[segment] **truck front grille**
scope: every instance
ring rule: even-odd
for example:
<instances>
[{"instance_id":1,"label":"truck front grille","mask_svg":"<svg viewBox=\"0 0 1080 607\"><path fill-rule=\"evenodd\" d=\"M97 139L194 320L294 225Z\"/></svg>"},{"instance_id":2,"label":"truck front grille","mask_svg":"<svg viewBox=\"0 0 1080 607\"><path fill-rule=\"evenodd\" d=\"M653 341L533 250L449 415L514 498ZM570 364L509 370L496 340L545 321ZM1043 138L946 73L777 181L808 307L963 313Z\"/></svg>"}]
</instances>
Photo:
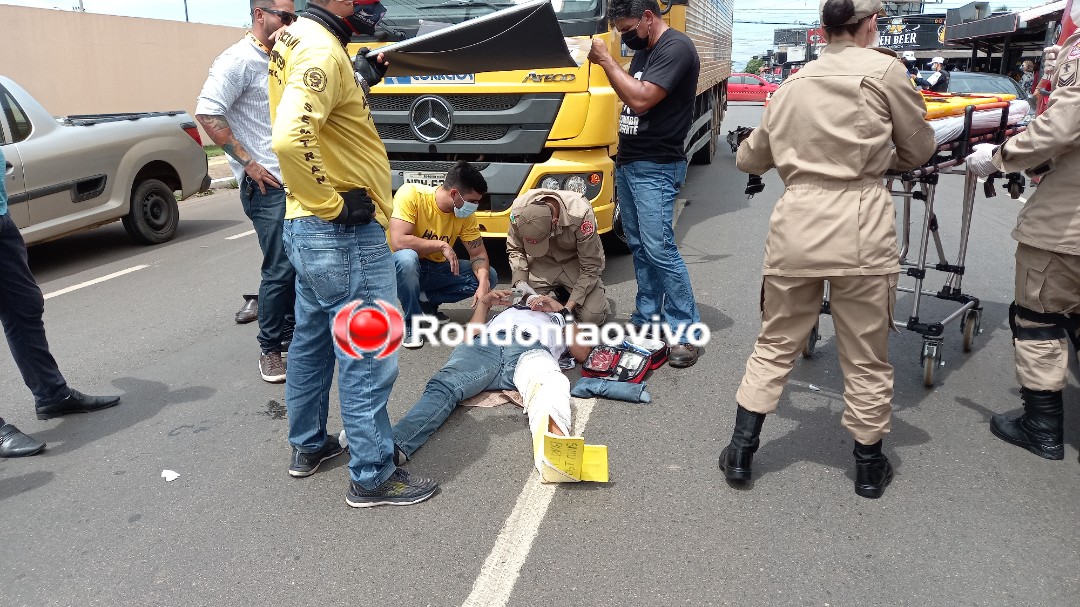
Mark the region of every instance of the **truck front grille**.
<instances>
[{"instance_id":1,"label":"truck front grille","mask_svg":"<svg viewBox=\"0 0 1080 607\"><path fill-rule=\"evenodd\" d=\"M464 140L475 141L493 141L501 139L510 131L510 125L456 124L453 128L448 139L458 141ZM376 124L380 138L384 140L404 140L408 141L415 140L411 127L406 124Z\"/></svg>"},{"instance_id":2,"label":"truck front grille","mask_svg":"<svg viewBox=\"0 0 1080 607\"><path fill-rule=\"evenodd\" d=\"M422 161L390 160L391 171L429 171L448 172L456 163L456 161ZM471 165L480 171L484 171L489 167L490 163L484 162L470 162Z\"/></svg>"},{"instance_id":3,"label":"truck front grille","mask_svg":"<svg viewBox=\"0 0 1080 607\"><path fill-rule=\"evenodd\" d=\"M456 111L504 111L515 107L519 102L522 96L521 94L493 94L487 95L465 94L440 95L448 101ZM414 94L373 94L368 97L372 111L408 111L416 99L427 94L422 95Z\"/></svg>"}]
</instances>

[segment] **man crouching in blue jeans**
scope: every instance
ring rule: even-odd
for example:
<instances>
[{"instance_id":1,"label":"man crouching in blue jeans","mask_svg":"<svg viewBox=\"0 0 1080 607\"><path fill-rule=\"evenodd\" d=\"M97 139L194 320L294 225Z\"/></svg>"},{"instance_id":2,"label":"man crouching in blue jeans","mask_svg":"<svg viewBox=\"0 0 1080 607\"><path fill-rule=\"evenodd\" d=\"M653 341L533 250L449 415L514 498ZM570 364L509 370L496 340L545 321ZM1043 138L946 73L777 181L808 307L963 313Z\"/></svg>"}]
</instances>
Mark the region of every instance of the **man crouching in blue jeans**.
<instances>
[{"instance_id":1,"label":"man crouching in blue jeans","mask_svg":"<svg viewBox=\"0 0 1080 607\"><path fill-rule=\"evenodd\" d=\"M479 299L469 326L468 341L455 348L449 360L428 383L421 398L394 427L395 461L399 466L414 454L445 421L460 401L489 390L516 390L521 393L533 437L541 429L556 435L571 436L570 383L556 362L567 350L580 363L587 358L591 347L575 343L574 316L560 301L545 295L530 295L512 303L510 290L493 290ZM493 305L510 305L506 309L484 324Z\"/></svg>"}]
</instances>

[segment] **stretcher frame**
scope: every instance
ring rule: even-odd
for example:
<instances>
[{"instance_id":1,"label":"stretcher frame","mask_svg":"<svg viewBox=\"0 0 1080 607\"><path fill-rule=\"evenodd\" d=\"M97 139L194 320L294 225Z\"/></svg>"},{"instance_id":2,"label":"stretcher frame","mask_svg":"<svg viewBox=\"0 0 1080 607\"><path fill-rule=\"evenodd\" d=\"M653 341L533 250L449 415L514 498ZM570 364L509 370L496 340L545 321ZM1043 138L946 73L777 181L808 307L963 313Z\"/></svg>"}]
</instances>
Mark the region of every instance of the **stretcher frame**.
<instances>
[{"instance_id":1,"label":"stretcher frame","mask_svg":"<svg viewBox=\"0 0 1080 607\"><path fill-rule=\"evenodd\" d=\"M893 319L895 329L915 332L923 336L920 359L925 387L933 387L936 370L944 365L943 350L945 327L959 320L964 352L971 351L976 336L981 333L982 308L978 298L963 292L962 284L966 269L966 258L978 179L965 165L965 159L975 143L1002 143L1007 138L1023 131L1025 126L1008 126L1008 108L1003 111L999 128L974 134L971 127L975 106L965 108L964 128L960 139L940 145L928 164L908 172L886 174L886 186L892 195L901 202L902 220L899 255L902 274L914 278L912 286L898 285L897 291L914 294L910 316L904 321ZM941 241L937 216L934 209L936 189L940 175L964 175L959 249L954 263L950 263ZM927 322L920 314L923 297L930 297L959 304L957 308L939 321ZM912 241L912 200L924 202L922 229L914 259L909 259ZM1015 200L1024 192L1024 175L1014 173L1008 175L1008 191ZM944 285L937 291L924 289L928 269L946 274ZM812 358L820 333L819 323L815 323L802 352L805 358ZM1001 172L988 177L983 187L986 197L995 197L994 180ZM826 282L821 314L830 314L829 290ZM927 265L931 237L937 255L938 263Z\"/></svg>"}]
</instances>

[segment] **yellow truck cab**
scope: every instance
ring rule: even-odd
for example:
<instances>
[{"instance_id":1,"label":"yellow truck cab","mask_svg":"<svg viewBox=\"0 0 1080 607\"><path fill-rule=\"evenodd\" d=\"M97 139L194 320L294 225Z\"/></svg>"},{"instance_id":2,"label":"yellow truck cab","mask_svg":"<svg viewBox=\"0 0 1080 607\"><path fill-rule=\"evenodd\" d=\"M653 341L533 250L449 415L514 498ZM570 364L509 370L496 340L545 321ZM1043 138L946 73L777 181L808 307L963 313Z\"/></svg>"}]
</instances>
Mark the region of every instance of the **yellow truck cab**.
<instances>
[{"instance_id":1,"label":"yellow truck cab","mask_svg":"<svg viewBox=\"0 0 1080 607\"><path fill-rule=\"evenodd\" d=\"M457 75L388 77L371 91L369 102L378 131L389 155L394 190L408 182L438 185L455 160L466 160L479 166L490 188L476 213L483 237L506 237L511 202L530 188L569 189L583 194L594 206L600 233L619 232L613 165L618 143L618 119L622 106L602 69L586 61L589 38L598 37L606 42L613 55L628 64L632 55L608 25L605 0L552 0L569 47L582 49L574 56L580 67L475 73L465 64ZM726 103L726 80L731 70L732 0L660 0L660 6L669 25L687 33L694 41L702 62L694 122L686 142L687 156L697 162L711 162ZM416 36L418 31L462 22L514 4L471 0L433 0L428 4L407 0L381 0L387 11L374 37L354 37L348 51L354 56L361 47L374 48ZM297 1L298 11L307 2Z\"/></svg>"}]
</instances>

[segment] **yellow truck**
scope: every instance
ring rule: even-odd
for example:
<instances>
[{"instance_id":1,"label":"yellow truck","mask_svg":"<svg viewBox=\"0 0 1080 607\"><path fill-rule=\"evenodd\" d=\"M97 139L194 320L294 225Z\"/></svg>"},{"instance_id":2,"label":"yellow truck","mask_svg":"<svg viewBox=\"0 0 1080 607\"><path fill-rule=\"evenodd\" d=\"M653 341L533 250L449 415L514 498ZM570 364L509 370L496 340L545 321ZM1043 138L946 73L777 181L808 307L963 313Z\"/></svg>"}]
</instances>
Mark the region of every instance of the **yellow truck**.
<instances>
[{"instance_id":1,"label":"yellow truck","mask_svg":"<svg viewBox=\"0 0 1080 607\"><path fill-rule=\"evenodd\" d=\"M372 89L369 100L378 131L389 154L394 190L408 182L437 184L456 160L466 160L479 166L490 187L477 213L483 237L503 238L507 233L511 202L524 191L538 187L577 191L593 202L600 233L621 232L618 223L618 197L614 185L614 161L618 140L618 118L622 107L603 70L579 55L580 67L479 73L470 73L466 64L457 75L389 77ZM694 121L686 142L687 155L694 163L710 163L715 151L717 134L726 108L726 81L731 71L733 0L659 0L667 24L686 33L695 42L701 62ZM381 0L388 11L374 37L355 37L348 50L353 56L362 47L374 48L416 36L418 32L477 17L514 4L471 0ZM570 47L594 37L604 39L613 55L628 64L632 56L608 23L605 0L552 0L563 33Z\"/></svg>"}]
</instances>

